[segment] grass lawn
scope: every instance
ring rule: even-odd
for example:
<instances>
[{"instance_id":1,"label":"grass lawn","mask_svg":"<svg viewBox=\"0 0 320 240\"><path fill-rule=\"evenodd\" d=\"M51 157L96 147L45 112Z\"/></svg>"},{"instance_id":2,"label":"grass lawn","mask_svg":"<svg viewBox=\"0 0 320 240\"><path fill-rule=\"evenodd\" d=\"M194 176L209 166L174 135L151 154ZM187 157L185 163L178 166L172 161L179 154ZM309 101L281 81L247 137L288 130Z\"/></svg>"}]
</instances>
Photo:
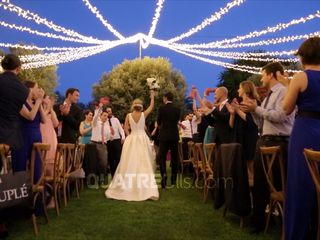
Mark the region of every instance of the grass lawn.
<instances>
[{"instance_id":1,"label":"grass lawn","mask_svg":"<svg viewBox=\"0 0 320 240\"><path fill-rule=\"evenodd\" d=\"M106 239L128 239L132 240L141 239L159 239L163 240L186 239L217 239L221 240L226 239L280 239L280 228L279 224L270 229L270 234L250 235L248 232L248 219L246 219L244 228L240 230L238 217L228 212L226 219L222 217L222 210L214 210L211 197L206 204L202 202L202 196L200 191L197 191L193 188L181 188L179 185L173 188L160 189L160 200L156 201L132 202L119 201L106 199L104 195L104 189L86 189L81 192L80 199L72 198L69 202L68 207L62 208L60 217L57 217L53 209L49 209L49 214L50 220L49 224L44 224L44 219L38 219L39 225L39 236L35 237L32 230L31 220L20 220L17 222L9 224L10 236L8 239L40 239L46 240L55 239L99 240Z\"/></svg>"}]
</instances>

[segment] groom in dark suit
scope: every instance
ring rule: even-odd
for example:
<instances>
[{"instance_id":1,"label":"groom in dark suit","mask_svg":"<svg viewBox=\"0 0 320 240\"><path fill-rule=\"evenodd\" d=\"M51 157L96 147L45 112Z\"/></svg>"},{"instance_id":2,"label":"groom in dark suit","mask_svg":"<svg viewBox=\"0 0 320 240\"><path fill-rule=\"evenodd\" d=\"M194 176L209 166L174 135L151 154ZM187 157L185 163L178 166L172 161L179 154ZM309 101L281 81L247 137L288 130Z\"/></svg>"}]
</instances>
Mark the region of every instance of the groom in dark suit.
<instances>
[{"instance_id":1,"label":"groom in dark suit","mask_svg":"<svg viewBox=\"0 0 320 240\"><path fill-rule=\"evenodd\" d=\"M159 109L157 122L159 126L159 148L160 170L162 178L161 183L162 188L165 188L167 179L166 166L166 157L169 150L171 151L171 165L172 171L171 180L171 184L174 185L176 184L177 173L178 163L178 145L179 137L178 124L180 117L180 109L172 104L173 99L173 95L171 92L167 92L163 97L163 101L165 105L161 106Z\"/></svg>"}]
</instances>

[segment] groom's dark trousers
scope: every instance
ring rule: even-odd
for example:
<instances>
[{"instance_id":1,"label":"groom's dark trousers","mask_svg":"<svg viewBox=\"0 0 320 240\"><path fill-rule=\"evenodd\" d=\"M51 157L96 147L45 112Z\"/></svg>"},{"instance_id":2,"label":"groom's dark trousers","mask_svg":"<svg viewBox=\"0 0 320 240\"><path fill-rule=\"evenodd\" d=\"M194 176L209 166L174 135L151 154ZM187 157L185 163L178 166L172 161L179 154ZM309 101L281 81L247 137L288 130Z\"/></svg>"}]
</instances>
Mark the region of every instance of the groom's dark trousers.
<instances>
[{"instance_id":1,"label":"groom's dark trousers","mask_svg":"<svg viewBox=\"0 0 320 240\"><path fill-rule=\"evenodd\" d=\"M165 187L166 177L167 179L166 168L166 157L169 149L171 152L171 163L172 173L171 180L174 185L176 181L178 162L178 143L179 139L178 122L180 118L180 109L173 105L171 102L159 107L158 116L157 122L160 127L159 132L159 150L160 170L162 178L162 187Z\"/></svg>"},{"instance_id":2,"label":"groom's dark trousers","mask_svg":"<svg viewBox=\"0 0 320 240\"><path fill-rule=\"evenodd\" d=\"M174 178L175 178L177 174L178 164L178 141L172 140L174 141L160 141L159 149L160 169L161 176L167 175L166 172L166 163L167 153L170 149L171 160L172 176Z\"/></svg>"}]
</instances>

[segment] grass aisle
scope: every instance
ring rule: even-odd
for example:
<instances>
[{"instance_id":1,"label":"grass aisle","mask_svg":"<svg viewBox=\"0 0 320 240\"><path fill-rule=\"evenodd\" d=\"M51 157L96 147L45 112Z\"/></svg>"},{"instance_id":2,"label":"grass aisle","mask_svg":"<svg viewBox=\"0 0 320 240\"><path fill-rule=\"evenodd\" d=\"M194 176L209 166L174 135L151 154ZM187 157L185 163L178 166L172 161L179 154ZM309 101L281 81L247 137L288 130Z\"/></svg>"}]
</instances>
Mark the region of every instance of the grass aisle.
<instances>
[{"instance_id":1,"label":"grass aisle","mask_svg":"<svg viewBox=\"0 0 320 240\"><path fill-rule=\"evenodd\" d=\"M37 238L33 235L31 221L22 220L17 223L9 225L10 233L9 239L41 239L45 240L58 239L78 240L127 239L133 240L140 239L159 239L163 240L186 239L217 239L221 240L226 239L262 239L280 239L279 226L277 226L275 232L257 235L250 235L247 228L239 229L239 218L229 213L226 218L222 218L222 210L217 211L213 209L212 201L210 198L207 204L202 203L202 194L191 188L187 188L189 189L178 187L160 190L160 201L129 202L112 200L105 198L103 189L96 190L90 189L86 189L81 192L80 199L72 198L67 208L61 208L61 217L57 217L53 209L49 211L50 222L48 224L40 223L44 220L39 218L39 235Z\"/></svg>"}]
</instances>

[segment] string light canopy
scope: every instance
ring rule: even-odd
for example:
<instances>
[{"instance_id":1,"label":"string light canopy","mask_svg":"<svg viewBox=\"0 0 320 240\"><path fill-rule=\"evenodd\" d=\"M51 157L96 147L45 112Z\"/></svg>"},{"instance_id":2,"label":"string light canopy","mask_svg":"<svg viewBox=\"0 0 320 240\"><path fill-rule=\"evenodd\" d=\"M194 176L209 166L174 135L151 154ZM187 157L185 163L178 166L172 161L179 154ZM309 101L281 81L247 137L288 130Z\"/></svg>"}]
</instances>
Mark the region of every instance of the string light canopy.
<instances>
[{"instance_id":1,"label":"string light canopy","mask_svg":"<svg viewBox=\"0 0 320 240\"><path fill-rule=\"evenodd\" d=\"M185 32L177 36L167 40L154 38L157 26L161 17L161 13L166 0L157 0L154 14L148 34L138 33L131 36L125 36L115 29L100 12L98 8L91 3L90 0L81 0L84 4L108 30L117 38L116 40L104 39L98 39L92 36L83 35L72 29L68 29L57 24L29 10L26 10L10 2L10 0L0 0L0 9L14 13L26 20L47 27L49 31L45 32L0 20L0 26L27 33L47 38L55 39L67 42L73 42L87 45L86 46L74 47L63 47L39 46L27 44L0 43L0 47L4 47L21 48L29 50L37 50L42 53L20 56L25 69L36 68L64 63L74 61L107 51L116 47L127 44L140 43L140 48L146 48L150 45L155 45L163 47L197 60L231 69L257 74L260 72L260 68L251 66L240 65L218 60L216 58L229 59L239 59L251 61L268 61L295 62L299 59L292 57L296 50L282 51L254 52L254 49L248 52L232 51L213 51L213 49L227 49L252 48L258 46L274 45L308 38L314 36L320 36L320 32L315 32L304 34L278 37L266 40L247 42L243 42L244 40L256 38L270 33L274 33L299 24L303 24L309 21L320 18L320 12L319 10L312 14L284 23L280 23L264 29L250 32L244 35L218 41L191 44L185 43L180 43L181 40L186 39L215 22L219 20L233 8L243 4L246 0L232 0L199 24ZM294 70L287 70L290 72L297 72Z\"/></svg>"}]
</instances>

